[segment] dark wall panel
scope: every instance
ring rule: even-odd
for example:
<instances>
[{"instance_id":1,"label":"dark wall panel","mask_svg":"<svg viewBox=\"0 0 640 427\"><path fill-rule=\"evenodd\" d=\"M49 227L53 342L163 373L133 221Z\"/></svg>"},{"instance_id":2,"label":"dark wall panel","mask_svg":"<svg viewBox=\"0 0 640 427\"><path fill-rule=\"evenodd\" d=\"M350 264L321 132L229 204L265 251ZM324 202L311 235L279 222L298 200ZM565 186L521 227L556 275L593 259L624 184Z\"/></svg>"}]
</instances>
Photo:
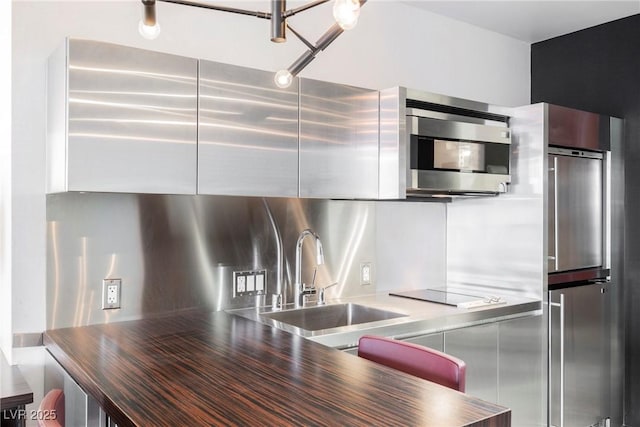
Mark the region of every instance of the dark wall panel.
<instances>
[{"instance_id":1,"label":"dark wall panel","mask_svg":"<svg viewBox=\"0 0 640 427\"><path fill-rule=\"evenodd\" d=\"M531 99L533 103L546 102L619 117L625 118L625 222L625 267L623 284L626 343L625 360L625 424L631 426L640 426L640 363L640 303L640 166L640 72L640 14L553 39L534 44L531 51Z\"/></svg>"},{"instance_id":2,"label":"dark wall panel","mask_svg":"<svg viewBox=\"0 0 640 427\"><path fill-rule=\"evenodd\" d=\"M638 87L640 87L640 78L638 74L640 41L640 14L632 17L535 44L532 47L532 102L548 102L616 116L625 116L627 110L640 102L638 98Z\"/></svg>"}]
</instances>

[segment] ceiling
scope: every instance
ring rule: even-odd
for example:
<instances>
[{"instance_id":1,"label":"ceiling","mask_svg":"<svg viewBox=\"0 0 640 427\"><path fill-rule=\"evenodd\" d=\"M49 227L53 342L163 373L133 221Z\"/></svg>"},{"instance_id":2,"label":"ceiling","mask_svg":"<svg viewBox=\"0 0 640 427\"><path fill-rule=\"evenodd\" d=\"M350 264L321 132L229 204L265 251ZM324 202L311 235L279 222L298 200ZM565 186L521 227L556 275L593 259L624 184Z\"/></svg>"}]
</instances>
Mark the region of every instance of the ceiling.
<instances>
[{"instance_id":1,"label":"ceiling","mask_svg":"<svg viewBox=\"0 0 640 427\"><path fill-rule=\"evenodd\" d=\"M594 1L572 0L539 1L519 0L502 1L478 0L473 1L461 0L435 1L427 0L405 0L403 3L512 37L523 41L533 43L640 13L640 0L604 0Z\"/></svg>"}]
</instances>

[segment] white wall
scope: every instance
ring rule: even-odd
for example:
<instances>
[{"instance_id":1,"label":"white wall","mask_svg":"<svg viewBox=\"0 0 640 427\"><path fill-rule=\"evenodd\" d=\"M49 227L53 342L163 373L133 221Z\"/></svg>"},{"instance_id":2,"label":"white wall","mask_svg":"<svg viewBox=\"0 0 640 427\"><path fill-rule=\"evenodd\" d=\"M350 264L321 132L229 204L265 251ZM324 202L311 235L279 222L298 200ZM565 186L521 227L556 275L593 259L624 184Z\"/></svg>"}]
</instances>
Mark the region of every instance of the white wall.
<instances>
[{"instance_id":1,"label":"white wall","mask_svg":"<svg viewBox=\"0 0 640 427\"><path fill-rule=\"evenodd\" d=\"M11 242L11 193L10 189L11 179L11 64L9 55L3 53L11 51L11 18L12 2L0 2L0 50L3 54L0 63L0 183L0 308L0 350L7 354L10 363L10 349L12 344L11 299L11 252L10 248Z\"/></svg>"},{"instance_id":2,"label":"white wall","mask_svg":"<svg viewBox=\"0 0 640 427\"><path fill-rule=\"evenodd\" d=\"M41 331L45 328L45 202L44 189L45 99L45 65L48 55L68 36L100 40L275 71L289 66L305 49L291 34L285 46L269 43L269 22L255 18L162 3L157 6L162 33L156 41L143 40L136 31L141 9L140 2L129 1L13 2L12 107L12 191L10 199L12 216L11 235L3 235L11 240L11 276L3 278L1 298L7 297L7 287L10 282L12 321L8 329L3 319L2 328L14 333ZM353 31L343 34L303 72L302 76L373 88L384 88L399 85L497 104L513 106L529 103L529 82L530 48L528 44L396 2L372 0L363 8L359 25ZM292 18L291 25L314 42L331 24L329 4ZM220 4L266 10L269 2L220 1ZM2 300L3 311L9 306ZM5 137L1 143L9 144Z\"/></svg>"}]
</instances>

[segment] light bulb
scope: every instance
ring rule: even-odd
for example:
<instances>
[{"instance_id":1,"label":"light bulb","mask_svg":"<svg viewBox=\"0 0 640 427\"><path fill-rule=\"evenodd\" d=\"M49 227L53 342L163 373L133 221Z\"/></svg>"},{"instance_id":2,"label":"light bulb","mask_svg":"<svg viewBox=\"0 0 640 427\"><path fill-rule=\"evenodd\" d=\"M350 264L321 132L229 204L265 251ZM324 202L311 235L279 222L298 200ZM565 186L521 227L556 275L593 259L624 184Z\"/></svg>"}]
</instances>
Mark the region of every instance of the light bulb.
<instances>
[{"instance_id":1,"label":"light bulb","mask_svg":"<svg viewBox=\"0 0 640 427\"><path fill-rule=\"evenodd\" d=\"M335 0L333 8L333 15L335 20L343 30L348 30L354 28L357 23L360 11L360 0Z\"/></svg>"},{"instance_id":2,"label":"light bulb","mask_svg":"<svg viewBox=\"0 0 640 427\"><path fill-rule=\"evenodd\" d=\"M157 38L160 33L160 26L156 21L155 25L147 25L141 20L140 20L138 28L141 36L147 39L152 40Z\"/></svg>"},{"instance_id":3,"label":"light bulb","mask_svg":"<svg viewBox=\"0 0 640 427\"><path fill-rule=\"evenodd\" d=\"M276 85L280 88L287 88L291 85L293 78L293 76L288 70L284 69L279 71L275 74L274 80Z\"/></svg>"}]
</instances>

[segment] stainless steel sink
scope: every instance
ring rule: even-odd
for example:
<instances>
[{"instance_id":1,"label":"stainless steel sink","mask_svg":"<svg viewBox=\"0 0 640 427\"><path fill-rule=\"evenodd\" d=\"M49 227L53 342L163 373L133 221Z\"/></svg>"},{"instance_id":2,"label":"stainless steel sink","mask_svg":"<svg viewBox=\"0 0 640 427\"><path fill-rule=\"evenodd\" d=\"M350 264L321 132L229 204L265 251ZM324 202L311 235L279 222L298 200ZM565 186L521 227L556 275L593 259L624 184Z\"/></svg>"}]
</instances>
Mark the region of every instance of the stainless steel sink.
<instances>
[{"instance_id":1,"label":"stainless steel sink","mask_svg":"<svg viewBox=\"0 0 640 427\"><path fill-rule=\"evenodd\" d=\"M402 317L406 317L407 315L351 303L345 303L290 310L280 312L264 313L259 316L300 328L309 331L314 331L391 319Z\"/></svg>"}]
</instances>

